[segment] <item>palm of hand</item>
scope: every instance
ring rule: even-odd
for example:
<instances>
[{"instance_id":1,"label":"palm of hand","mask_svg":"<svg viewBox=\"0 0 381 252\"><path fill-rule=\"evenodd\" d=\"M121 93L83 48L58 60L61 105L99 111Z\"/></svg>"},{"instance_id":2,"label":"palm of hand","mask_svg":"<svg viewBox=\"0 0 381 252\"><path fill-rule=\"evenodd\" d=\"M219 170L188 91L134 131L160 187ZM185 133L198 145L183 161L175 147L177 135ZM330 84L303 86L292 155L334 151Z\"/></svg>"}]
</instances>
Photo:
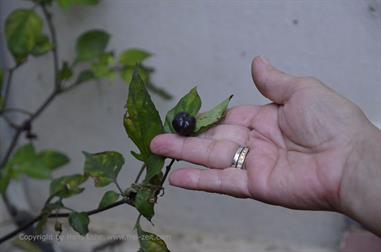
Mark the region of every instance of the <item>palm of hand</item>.
<instances>
[{"instance_id":1,"label":"palm of hand","mask_svg":"<svg viewBox=\"0 0 381 252\"><path fill-rule=\"evenodd\" d=\"M299 209L322 209L338 210L340 206L340 186L346 162L356 144L356 134L362 126L365 117L357 107L334 92L315 79L295 77L282 73L258 58L254 61L253 70L254 80L260 92L275 103L262 106L241 106L229 110L223 122L198 137L185 138L170 134L163 135L154 139L151 144L152 151L158 154L184 160L205 166L213 169L201 169L189 168L177 170L170 176L170 182L174 185L189 189L227 194L237 197L249 197L273 204ZM232 158L239 145L249 146L250 150L246 159L246 171L230 167Z\"/></svg>"},{"instance_id":2,"label":"palm of hand","mask_svg":"<svg viewBox=\"0 0 381 252\"><path fill-rule=\"evenodd\" d=\"M248 125L251 130L247 139L247 143L252 150L247 159L246 164L248 173L249 189L253 197L269 203L283 205L291 208L306 209L334 209L339 201L340 183L345 162L352 150L351 137L351 132L345 132L345 124L350 123L351 119L347 119L342 115L345 111L337 111L337 106L346 101L332 95L329 90L316 90L312 88L302 90L291 97L285 105L280 105L271 104L257 108L254 118ZM326 98L323 104L320 96Z\"/></svg>"}]
</instances>

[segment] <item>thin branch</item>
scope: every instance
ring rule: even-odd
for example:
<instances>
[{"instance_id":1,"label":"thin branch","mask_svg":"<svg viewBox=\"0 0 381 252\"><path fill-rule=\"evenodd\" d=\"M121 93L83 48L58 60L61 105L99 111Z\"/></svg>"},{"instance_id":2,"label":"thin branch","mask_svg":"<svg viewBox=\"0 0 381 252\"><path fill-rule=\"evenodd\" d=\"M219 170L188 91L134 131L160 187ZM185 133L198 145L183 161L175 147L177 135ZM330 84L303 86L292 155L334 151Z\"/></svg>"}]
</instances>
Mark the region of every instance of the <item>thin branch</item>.
<instances>
[{"instance_id":1,"label":"thin branch","mask_svg":"<svg viewBox=\"0 0 381 252\"><path fill-rule=\"evenodd\" d=\"M60 91L54 90L48 97L40 106L30 117L29 119L25 120L21 127L18 127L14 135L3 159L0 165L0 171L4 167L10 157L10 156L15 148L20 137L22 132L40 115L53 100L59 93L60 95Z\"/></svg>"},{"instance_id":2,"label":"thin branch","mask_svg":"<svg viewBox=\"0 0 381 252\"><path fill-rule=\"evenodd\" d=\"M7 81L6 82L4 94L4 100L3 109L0 111L2 112L6 108L7 104L10 94L13 77L15 70L16 70L28 60L22 60L24 61L20 62L14 66L8 69Z\"/></svg>"},{"instance_id":3,"label":"thin branch","mask_svg":"<svg viewBox=\"0 0 381 252\"><path fill-rule=\"evenodd\" d=\"M0 164L0 170L4 168L8 161L12 153L16 147L22 132L26 130L32 123L46 108L54 99L60 92L59 68L59 60L57 51L57 47L56 32L53 24L51 15L45 7L46 6L41 5L44 14L46 18L51 35L53 46L52 53L53 51L54 71L54 90L48 97L33 114L30 115L30 118L25 121L24 122L21 127L18 127L13 137L9 146L6 151L6 153ZM13 74L16 69L26 61L24 61L9 70L6 88L5 92L5 96L4 109L6 106L10 91L10 86L11 88ZM9 208L12 206L6 206Z\"/></svg>"},{"instance_id":4,"label":"thin branch","mask_svg":"<svg viewBox=\"0 0 381 252\"><path fill-rule=\"evenodd\" d=\"M53 46L52 50L54 67L55 79L55 90L59 90L61 87L60 88L61 83L59 79L59 57L57 49L58 48L56 31L53 22L51 13L48 10L44 5L41 5L41 8L47 22L48 28L50 33Z\"/></svg>"},{"instance_id":5,"label":"thin branch","mask_svg":"<svg viewBox=\"0 0 381 252\"><path fill-rule=\"evenodd\" d=\"M24 225L11 232L4 236L0 238L0 244L10 239L15 236L19 233L27 229L40 220L43 216L44 215L40 214L30 221ZM124 198L108 206L84 212L85 213L90 216L107 210L118 206L123 204L127 204L133 206L134 206L134 202L129 198ZM71 213L53 213L48 216L48 218L64 218L68 217Z\"/></svg>"},{"instance_id":6,"label":"thin branch","mask_svg":"<svg viewBox=\"0 0 381 252\"><path fill-rule=\"evenodd\" d=\"M24 225L11 232L4 236L0 238L0 244L8 240L32 226L37 222L43 217L43 214L40 214L30 221ZM128 197L124 197L124 198L108 206L101 208L99 208L83 212L90 216L107 210L118 206L123 204L127 204L134 207L134 201L132 198ZM166 166L166 170L162 180L161 185L162 186L168 175L171 168L175 161L175 159L172 159L170 163ZM48 216L48 218L64 218L69 217L70 213L53 213ZM46 200L45 205L46 206L51 200L54 196L52 195ZM146 166L142 166L142 170L138 173L141 174ZM140 214L138 218L139 220L140 216ZM139 174L138 179L140 176Z\"/></svg>"},{"instance_id":7,"label":"thin branch","mask_svg":"<svg viewBox=\"0 0 381 252\"><path fill-rule=\"evenodd\" d=\"M14 205L13 206L9 200L8 196L5 194L3 194L3 199L5 207L6 206L8 213L12 216L16 216L17 214L17 209Z\"/></svg>"},{"instance_id":8,"label":"thin branch","mask_svg":"<svg viewBox=\"0 0 381 252\"><path fill-rule=\"evenodd\" d=\"M47 199L44 204L44 208L47 206L56 195L57 194L51 194Z\"/></svg>"},{"instance_id":9,"label":"thin branch","mask_svg":"<svg viewBox=\"0 0 381 252\"><path fill-rule=\"evenodd\" d=\"M177 159L172 158L170 162L166 167L166 168L163 178L161 182L161 187L162 187L170 171L172 166L176 160Z\"/></svg>"},{"instance_id":10,"label":"thin branch","mask_svg":"<svg viewBox=\"0 0 381 252\"><path fill-rule=\"evenodd\" d=\"M119 184L116 179L113 181L121 195L123 195L124 194L123 190Z\"/></svg>"},{"instance_id":11,"label":"thin branch","mask_svg":"<svg viewBox=\"0 0 381 252\"><path fill-rule=\"evenodd\" d=\"M54 26L52 22L51 15L45 7L46 6L42 6L43 13L46 17L49 28L54 46L52 50L53 54L54 68L54 78L55 86L54 90L48 97L33 114L30 115L30 118L25 121L22 125L30 125L46 108L54 99L57 95L61 93L60 88L60 81L58 77L59 71L59 61L58 57L57 48L56 34ZM0 171L4 167L17 144L19 138L21 134L25 129L25 127L18 128L4 157L0 165ZM21 65L19 64L9 70L8 81L7 88L5 94L5 103L9 94L10 87L12 80L13 72Z\"/></svg>"},{"instance_id":12,"label":"thin branch","mask_svg":"<svg viewBox=\"0 0 381 252\"><path fill-rule=\"evenodd\" d=\"M142 174L146 167L146 166L147 165L143 164L134 182L136 185L138 183Z\"/></svg>"},{"instance_id":13,"label":"thin branch","mask_svg":"<svg viewBox=\"0 0 381 252\"><path fill-rule=\"evenodd\" d=\"M33 113L28 121L31 123L39 116L54 99L59 93L60 95L60 91L56 90L54 90L48 97L40 106L37 110Z\"/></svg>"},{"instance_id":14,"label":"thin branch","mask_svg":"<svg viewBox=\"0 0 381 252\"><path fill-rule=\"evenodd\" d=\"M4 114L5 115L2 115L3 118L11 128L16 129L18 129L19 126L13 122L12 121L9 117Z\"/></svg>"},{"instance_id":15,"label":"thin branch","mask_svg":"<svg viewBox=\"0 0 381 252\"><path fill-rule=\"evenodd\" d=\"M10 92L13 76L14 70L15 72L16 67L15 67L8 69L8 74L7 81L5 86L4 97L4 102L3 107L5 108L7 104Z\"/></svg>"},{"instance_id":16,"label":"thin branch","mask_svg":"<svg viewBox=\"0 0 381 252\"><path fill-rule=\"evenodd\" d=\"M67 92L79 86L79 84L82 84L80 83L74 82L76 83L74 83L63 88L62 87L62 91L66 93Z\"/></svg>"},{"instance_id":17,"label":"thin branch","mask_svg":"<svg viewBox=\"0 0 381 252\"><path fill-rule=\"evenodd\" d=\"M77 87L81 85L82 84L86 83L88 81L84 81L82 82L77 80L75 81L69 85L67 85L63 87L61 87L62 94L63 93L64 93L68 92Z\"/></svg>"},{"instance_id":18,"label":"thin branch","mask_svg":"<svg viewBox=\"0 0 381 252\"><path fill-rule=\"evenodd\" d=\"M0 238L0 244L1 244L6 241L17 235L19 233L27 229L33 225L35 223L39 221L42 217L42 215L40 215L31 220L29 222L15 230Z\"/></svg>"},{"instance_id":19,"label":"thin branch","mask_svg":"<svg viewBox=\"0 0 381 252\"><path fill-rule=\"evenodd\" d=\"M0 170L4 168L9 159L9 158L16 146L19 138L20 137L22 132L21 128L18 128L15 133L8 148L0 165Z\"/></svg>"}]
</instances>

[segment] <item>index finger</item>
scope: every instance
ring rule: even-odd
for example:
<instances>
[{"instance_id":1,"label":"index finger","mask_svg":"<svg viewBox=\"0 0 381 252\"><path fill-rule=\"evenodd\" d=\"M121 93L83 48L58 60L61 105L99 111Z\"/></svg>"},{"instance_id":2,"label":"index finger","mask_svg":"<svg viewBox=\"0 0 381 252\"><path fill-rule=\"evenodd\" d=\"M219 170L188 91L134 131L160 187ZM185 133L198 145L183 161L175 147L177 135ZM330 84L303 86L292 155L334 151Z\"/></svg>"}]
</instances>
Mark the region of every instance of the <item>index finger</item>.
<instances>
[{"instance_id":1,"label":"index finger","mask_svg":"<svg viewBox=\"0 0 381 252\"><path fill-rule=\"evenodd\" d=\"M235 153L240 146L238 143L228 140L223 140L209 139L197 137L182 137L175 134L163 134L155 137L151 143L151 150L156 154L169 157L183 160L202 165L211 168L226 168L231 166L233 157Z\"/></svg>"},{"instance_id":2,"label":"index finger","mask_svg":"<svg viewBox=\"0 0 381 252\"><path fill-rule=\"evenodd\" d=\"M242 105L240 106L239 106L228 109L224 118L221 122L223 124L229 124L243 126L243 127L252 128L253 123L255 118L259 112L262 106L252 105Z\"/></svg>"}]
</instances>

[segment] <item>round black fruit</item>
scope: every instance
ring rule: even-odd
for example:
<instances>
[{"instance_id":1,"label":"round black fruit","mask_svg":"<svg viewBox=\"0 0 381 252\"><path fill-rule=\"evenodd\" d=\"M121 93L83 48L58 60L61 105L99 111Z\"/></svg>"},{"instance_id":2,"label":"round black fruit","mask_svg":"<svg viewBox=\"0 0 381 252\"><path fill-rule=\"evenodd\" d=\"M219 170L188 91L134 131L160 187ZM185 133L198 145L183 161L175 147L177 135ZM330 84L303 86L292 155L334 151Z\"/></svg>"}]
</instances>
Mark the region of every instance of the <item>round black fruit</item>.
<instances>
[{"instance_id":1,"label":"round black fruit","mask_svg":"<svg viewBox=\"0 0 381 252\"><path fill-rule=\"evenodd\" d=\"M175 131L180 135L185 136L189 136L194 132L196 124L196 120L195 117L186 112L179 112L174 118L172 122L172 125Z\"/></svg>"}]
</instances>

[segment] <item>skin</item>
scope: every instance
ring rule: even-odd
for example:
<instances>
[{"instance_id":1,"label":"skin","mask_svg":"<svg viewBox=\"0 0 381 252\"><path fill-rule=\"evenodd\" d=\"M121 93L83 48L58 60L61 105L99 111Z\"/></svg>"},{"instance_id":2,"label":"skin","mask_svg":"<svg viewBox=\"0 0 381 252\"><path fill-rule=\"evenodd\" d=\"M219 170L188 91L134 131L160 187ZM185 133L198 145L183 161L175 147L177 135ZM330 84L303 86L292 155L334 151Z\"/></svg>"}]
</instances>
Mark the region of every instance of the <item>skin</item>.
<instances>
[{"instance_id":1,"label":"skin","mask_svg":"<svg viewBox=\"0 0 381 252\"><path fill-rule=\"evenodd\" d=\"M338 94L315 78L293 76L282 72L275 68L262 57L258 57L253 60L252 73L255 86L264 96L271 100L272 104L239 106L229 110L221 123L197 137L183 137L173 134L158 135L151 143L151 151L157 154L178 159L205 166L206 170L188 167L171 172L170 184L182 188L224 194L241 198L250 198L271 204L296 209L338 211L358 221L380 236L381 230L381 132L371 123L357 106ZM246 157L245 171L231 167L232 158L240 145L247 146L251 149Z\"/></svg>"}]
</instances>

